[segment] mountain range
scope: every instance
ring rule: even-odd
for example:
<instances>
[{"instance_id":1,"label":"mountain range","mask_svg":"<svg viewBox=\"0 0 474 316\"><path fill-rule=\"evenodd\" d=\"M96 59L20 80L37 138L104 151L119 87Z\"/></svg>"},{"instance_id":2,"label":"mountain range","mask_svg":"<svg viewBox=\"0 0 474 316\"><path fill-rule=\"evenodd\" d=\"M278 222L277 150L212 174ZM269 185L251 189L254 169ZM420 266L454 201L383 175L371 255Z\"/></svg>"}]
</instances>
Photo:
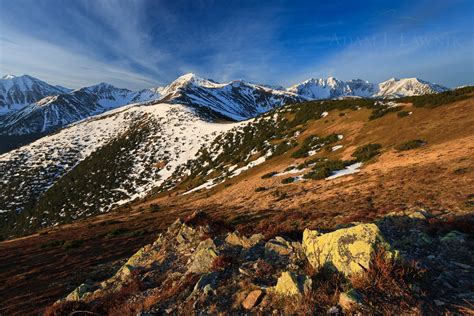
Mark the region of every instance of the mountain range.
<instances>
[{"instance_id":1,"label":"mountain range","mask_svg":"<svg viewBox=\"0 0 474 316\"><path fill-rule=\"evenodd\" d=\"M67 125L127 104L148 102L154 100L172 104L182 104L194 109L197 114L209 120L223 119L233 121L240 121L248 119L285 104L318 99L353 97L394 98L446 91L447 88L415 78L401 79L393 78L377 85L358 79L345 82L332 77L325 79L310 79L286 89L255 84L240 80L223 83L201 78L193 74L187 74L178 78L167 86L135 91L117 88L107 83L100 84L75 90L50 85L40 80L26 75L18 77L7 75L0 81L0 115L0 135L29 135L33 134L44 135Z\"/></svg>"},{"instance_id":2,"label":"mountain range","mask_svg":"<svg viewBox=\"0 0 474 316\"><path fill-rule=\"evenodd\" d=\"M287 89L272 88L239 80L223 83L201 78L191 73L180 77L167 86L137 91L117 88L105 83L57 94L47 96L19 109L9 111L0 121L0 136L9 137L15 141L22 136L37 135L38 140L0 155L0 172L2 176L0 183L0 219L4 230L10 233L24 233L30 230L108 211L116 206L144 197L153 191L165 189L191 172L183 167L196 157L200 148L210 148L210 159L201 161L200 166L209 165L215 155L225 153L232 158L219 167L225 169L228 177L244 171L236 165L254 156L251 148L241 156L229 153L234 148L260 140L260 147L266 149L266 155L252 165L262 162L284 149L273 146L269 141L278 135L272 133L273 111L287 104L304 104L313 99L345 99L352 106L377 107L378 115L392 111L385 101L376 101L372 98L389 98L438 92L447 89L418 79L393 79L377 85L360 80L341 81L334 78L309 80ZM249 138L238 136L243 139L235 144L236 134L250 125L259 127L264 121L270 124ZM2 83L18 80L35 81L30 76L6 77ZM212 150L209 146L223 134L227 135L222 145ZM52 88L39 81L27 86L46 87L39 95L47 94ZM208 187L220 182L222 178L218 177L199 184ZM267 113L267 119L256 121L261 113ZM24 84L23 96L32 95ZM224 133L233 129L235 133Z\"/></svg>"}]
</instances>

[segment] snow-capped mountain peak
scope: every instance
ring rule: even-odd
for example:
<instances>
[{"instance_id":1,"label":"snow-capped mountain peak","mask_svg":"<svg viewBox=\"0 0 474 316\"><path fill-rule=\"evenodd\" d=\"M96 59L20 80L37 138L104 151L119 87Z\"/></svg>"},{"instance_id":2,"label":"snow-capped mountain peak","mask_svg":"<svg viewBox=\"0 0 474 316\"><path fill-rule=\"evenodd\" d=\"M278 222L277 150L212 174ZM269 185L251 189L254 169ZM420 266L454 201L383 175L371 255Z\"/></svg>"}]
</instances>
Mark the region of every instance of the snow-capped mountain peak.
<instances>
[{"instance_id":1,"label":"snow-capped mountain peak","mask_svg":"<svg viewBox=\"0 0 474 316\"><path fill-rule=\"evenodd\" d=\"M287 89L289 91L297 94L308 100L347 97L351 96L356 97L395 98L400 97L442 92L448 90L445 87L427 82L417 78L407 78L403 79L391 78L377 85L361 79L356 79L345 82L330 76L329 78L311 79L306 80Z\"/></svg>"},{"instance_id":2,"label":"snow-capped mountain peak","mask_svg":"<svg viewBox=\"0 0 474 316\"><path fill-rule=\"evenodd\" d=\"M5 80L12 79L16 78L16 76L11 74L8 74L4 75L1 79Z\"/></svg>"},{"instance_id":3,"label":"snow-capped mountain peak","mask_svg":"<svg viewBox=\"0 0 474 316\"><path fill-rule=\"evenodd\" d=\"M288 91L299 95L308 100L316 99L320 99L335 98L344 95L350 94L350 89L346 83L337 79L333 77L328 77L327 79L321 78L317 79L313 78L308 79L287 89Z\"/></svg>"},{"instance_id":4,"label":"snow-capped mountain peak","mask_svg":"<svg viewBox=\"0 0 474 316\"><path fill-rule=\"evenodd\" d=\"M402 79L392 78L379 84L377 93L374 94L374 97L387 97L391 98L396 97L411 96L432 93L437 93L442 92L448 90L447 88L437 84L434 84L414 77L412 78L406 78Z\"/></svg>"},{"instance_id":5,"label":"snow-capped mountain peak","mask_svg":"<svg viewBox=\"0 0 474 316\"><path fill-rule=\"evenodd\" d=\"M61 87L61 88L56 87L38 79L27 75L18 76L10 75L4 75L0 81L0 114L3 114L21 109L25 106L33 103L47 96L60 94L63 93L65 88Z\"/></svg>"}]
</instances>

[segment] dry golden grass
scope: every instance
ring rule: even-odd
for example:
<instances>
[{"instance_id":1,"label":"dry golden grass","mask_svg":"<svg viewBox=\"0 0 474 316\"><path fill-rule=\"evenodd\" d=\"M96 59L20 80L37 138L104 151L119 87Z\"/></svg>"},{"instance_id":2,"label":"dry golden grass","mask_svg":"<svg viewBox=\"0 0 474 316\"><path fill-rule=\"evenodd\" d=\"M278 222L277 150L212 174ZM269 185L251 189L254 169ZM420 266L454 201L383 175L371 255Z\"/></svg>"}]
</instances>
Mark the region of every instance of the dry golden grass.
<instances>
[{"instance_id":1,"label":"dry golden grass","mask_svg":"<svg viewBox=\"0 0 474 316\"><path fill-rule=\"evenodd\" d=\"M353 221L370 221L388 212L423 207L436 215L457 217L473 213L473 206L467 203L474 187L474 98L432 109L405 107L414 114L400 119L395 112L368 122L369 110L345 111L346 115L341 117L338 111L331 111L326 118L309 124L299 140L313 134L325 136L334 133L344 134L343 149L333 152L322 151L316 155L336 159L350 159L356 147L369 143L381 143L383 154L363 167L359 173L329 181L308 181L282 185L280 176L261 180L263 174L273 171L281 171L304 160L291 158L291 151L258 166L206 192L183 196L177 192L165 193L152 200L138 202L130 209L103 215L50 229L47 234L37 234L0 243L0 251L4 256L0 262L0 313L8 315L37 314L46 306L67 294L71 289L84 281L97 265L128 257L145 244L152 242L160 231L164 230L177 218L183 218L198 210L204 210L223 230L236 228L247 234L255 232L264 233L269 238L281 234L294 238L306 227L322 229ZM41 245L53 240L70 240L83 239L84 245L68 252L60 247L44 249ZM400 153L394 147L413 138L428 141L426 146ZM105 239L105 234L119 227L125 227L132 231L146 230L151 233L141 236L122 235ZM453 222L452 227L459 230L469 229L459 221ZM153 203L161 207L158 212L148 212ZM442 229L443 224L432 223L434 230ZM256 187L267 187L265 191L255 192ZM114 224L100 224L109 221Z\"/></svg>"}]
</instances>

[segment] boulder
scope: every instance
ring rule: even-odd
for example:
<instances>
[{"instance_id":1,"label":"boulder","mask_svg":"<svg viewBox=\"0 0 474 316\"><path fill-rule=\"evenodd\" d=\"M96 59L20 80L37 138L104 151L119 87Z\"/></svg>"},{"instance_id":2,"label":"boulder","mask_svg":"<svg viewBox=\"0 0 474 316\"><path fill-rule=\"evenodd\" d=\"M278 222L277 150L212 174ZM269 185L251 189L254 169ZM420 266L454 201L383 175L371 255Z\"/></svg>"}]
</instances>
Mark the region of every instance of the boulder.
<instances>
[{"instance_id":1,"label":"boulder","mask_svg":"<svg viewBox=\"0 0 474 316\"><path fill-rule=\"evenodd\" d=\"M255 306L256 306L263 294L262 290L253 290L248 294L243 302L242 301L242 306L246 309L251 309Z\"/></svg>"},{"instance_id":2,"label":"boulder","mask_svg":"<svg viewBox=\"0 0 474 316\"><path fill-rule=\"evenodd\" d=\"M214 260L218 255L217 250L212 240L208 239L208 240L203 241L199 244L195 253L192 258L192 261L188 271L199 274L209 272L212 270Z\"/></svg>"},{"instance_id":3,"label":"boulder","mask_svg":"<svg viewBox=\"0 0 474 316\"><path fill-rule=\"evenodd\" d=\"M273 290L276 294L286 296L300 296L311 289L312 284L312 280L308 276L304 275L300 275L293 272L284 271L278 279L277 283Z\"/></svg>"},{"instance_id":4,"label":"boulder","mask_svg":"<svg viewBox=\"0 0 474 316\"><path fill-rule=\"evenodd\" d=\"M368 268L373 253L378 247L382 247L388 250L389 246L384 240L378 227L374 224L360 224L349 228L340 229L330 233L319 235L313 231L306 229L303 234L303 249L309 262L315 269L319 269L325 266L332 268L342 273L346 276L359 273Z\"/></svg>"},{"instance_id":5,"label":"boulder","mask_svg":"<svg viewBox=\"0 0 474 316\"><path fill-rule=\"evenodd\" d=\"M198 236L198 232L195 229L184 224L182 224L177 234L176 239L180 244L194 242Z\"/></svg>"}]
</instances>

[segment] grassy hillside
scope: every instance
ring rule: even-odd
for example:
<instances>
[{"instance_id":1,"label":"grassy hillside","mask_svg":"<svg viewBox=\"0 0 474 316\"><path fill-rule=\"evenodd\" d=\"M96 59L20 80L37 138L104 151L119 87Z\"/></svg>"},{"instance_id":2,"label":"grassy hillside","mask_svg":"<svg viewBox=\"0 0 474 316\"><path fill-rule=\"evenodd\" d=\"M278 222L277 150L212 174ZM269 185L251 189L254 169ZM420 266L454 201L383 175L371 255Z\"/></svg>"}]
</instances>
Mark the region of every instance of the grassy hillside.
<instances>
[{"instance_id":1,"label":"grassy hillside","mask_svg":"<svg viewBox=\"0 0 474 316\"><path fill-rule=\"evenodd\" d=\"M174 177L175 188L168 182L170 190L161 192L162 187L146 199L133 203L130 208L77 220L72 223L41 230L39 234L0 243L0 251L9 256L1 265L1 279L6 281L0 287L0 295L5 298L0 313L10 314L14 311L22 314L38 312L92 276L94 281L100 281L114 273L119 259L128 257L145 244L151 242L177 218L186 216L197 210L203 210L227 227L239 230L242 234L261 233L268 239L278 234L294 240L301 239L302 229L308 227L326 231L357 221L370 222L392 211L427 210L437 219L428 221L428 233L444 234L452 230L463 232L472 241L471 227L474 202L474 163L471 158L474 154L474 100L472 90L466 89L461 99L434 107L428 106L417 107L403 102L397 111L389 110L375 118L371 117L380 105L369 103L351 107L352 100L307 103L289 106L265 115L246 127L224 135L199 156L198 160L189 164L193 177L186 175L184 166ZM354 160L363 162L359 172L330 180L325 179L327 174ZM219 177L217 186L183 194L198 185ZM265 156L265 161L234 176L232 172L258 160ZM321 177L304 177L307 173L315 172L314 168L320 170ZM243 139L253 141L250 146ZM28 292L28 303L23 299Z\"/></svg>"}]
</instances>

